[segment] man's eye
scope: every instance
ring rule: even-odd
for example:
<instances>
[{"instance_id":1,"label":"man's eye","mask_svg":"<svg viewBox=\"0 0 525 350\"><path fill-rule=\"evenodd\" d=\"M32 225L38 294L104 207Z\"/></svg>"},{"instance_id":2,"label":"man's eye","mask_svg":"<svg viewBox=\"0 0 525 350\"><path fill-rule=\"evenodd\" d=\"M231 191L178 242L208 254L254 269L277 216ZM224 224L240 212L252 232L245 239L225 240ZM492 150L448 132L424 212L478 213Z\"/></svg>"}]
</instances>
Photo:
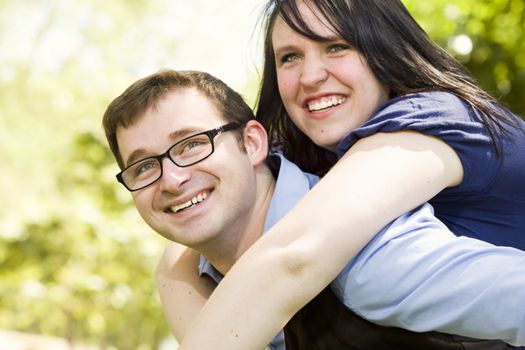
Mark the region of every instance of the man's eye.
<instances>
[{"instance_id":1,"label":"man's eye","mask_svg":"<svg viewBox=\"0 0 525 350\"><path fill-rule=\"evenodd\" d=\"M158 168L158 162L151 161L149 162L148 162L141 164L137 167L137 172L136 170L137 175L140 175L152 170Z\"/></svg>"},{"instance_id":2,"label":"man's eye","mask_svg":"<svg viewBox=\"0 0 525 350\"><path fill-rule=\"evenodd\" d=\"M196 140L192 140L187 143L186 143L182 149L182 153L187 152L193 150L198 147L206 144L207 143L202 141Z\"/></svg>"}]
</instances>

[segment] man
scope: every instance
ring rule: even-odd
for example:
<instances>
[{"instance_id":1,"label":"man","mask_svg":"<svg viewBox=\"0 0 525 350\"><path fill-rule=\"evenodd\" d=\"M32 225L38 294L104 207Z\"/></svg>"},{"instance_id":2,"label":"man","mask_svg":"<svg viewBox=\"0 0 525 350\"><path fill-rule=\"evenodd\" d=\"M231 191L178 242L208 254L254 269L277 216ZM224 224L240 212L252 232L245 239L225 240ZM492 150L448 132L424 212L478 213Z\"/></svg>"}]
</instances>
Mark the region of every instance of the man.
<instances>
[{"instance_id":1,"label":"man","mask_svg":"<svg viewBox=\"0 0 525 350\"><path fill-rule=\"evenodd\" d=\"M135 204L143 219L157 232L173 242L167 248L157 270L157 280L164 310L176 338L180 340L217 283L236 261L266 230L289 210L317 181L316 177L304 173L281 156L268 156L267 134L240 96L219 80L205 73L164 71L137 81L110 104L104 116L104 128L112 151L122 171L116 177L131 192ZM525 298L519 288L525 266L525 253L513 249L495 247L475 240L456 237L434 218L430 207L426 205L401 217L383 230L345 269L332 286L339 300L354 298L355 310L367 318L387 325L422 330L444 330L485 338L500 338L516 343L524 342L524 326L516 321L523 317ZM306 313L305 320L290 322L288 344L293 348L301 326L315 315ZM434 334L425 334L423 339L413 332L401 331L404 345L406 340L425 344L436 339ZM330 306L340 314L348 310L325 293L313 301L314 309L316 300L329 300ZM508 295L520 301L513 306L493 308L493 302ZM363 325L363 330L374 329L379 336L397 329L370 324ZM443 288L460 284L463 280L462 273L469 274L468 288L462 288L455 292ZM387 342L364 345L360 348L391 348L388 342L397 340L386 335ZM283 348L281 334L269 346L275 349ZM507 285L500 288L493 286L494 278L506 279ZM452 313L450 309L466 300L471 303ZM442 291L440 295L428 297L432 288ZM328 332L333 340L343 329ZM360 281L380 276L380 281ZM511 266L507 271L501 271L500 266ZM503 343L497 342L499 348L506 348ZM438 345L439 349L455 348ZM518 316L508 315L517 310Z\"/></svg>"}]
</instances>

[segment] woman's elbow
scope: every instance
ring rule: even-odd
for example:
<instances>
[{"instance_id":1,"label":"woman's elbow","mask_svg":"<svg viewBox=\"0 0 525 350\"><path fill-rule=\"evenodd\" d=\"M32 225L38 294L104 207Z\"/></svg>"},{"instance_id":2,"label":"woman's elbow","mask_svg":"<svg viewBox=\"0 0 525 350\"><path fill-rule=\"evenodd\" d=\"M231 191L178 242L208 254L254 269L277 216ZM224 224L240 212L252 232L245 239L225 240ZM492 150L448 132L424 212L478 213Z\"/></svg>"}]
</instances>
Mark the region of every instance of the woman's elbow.
<instances>
[{"instance_id":1,"label":"woman's elbow","mask_svg":"<svg viewBox=\"0 0 525 350\"><path fill-rule=\"evenodd\" d=\"M322 258L320 252L320 247L318 242L310 240L297 240L282 248L279 257L279 272L282 276L279 277L290 279L294 283L293 287L303 290L309 290L318 292L331 281L335 278L335 276L329 277L327 276L332 268L332 264L330 259Z\"/></svg>"}]
</instances>

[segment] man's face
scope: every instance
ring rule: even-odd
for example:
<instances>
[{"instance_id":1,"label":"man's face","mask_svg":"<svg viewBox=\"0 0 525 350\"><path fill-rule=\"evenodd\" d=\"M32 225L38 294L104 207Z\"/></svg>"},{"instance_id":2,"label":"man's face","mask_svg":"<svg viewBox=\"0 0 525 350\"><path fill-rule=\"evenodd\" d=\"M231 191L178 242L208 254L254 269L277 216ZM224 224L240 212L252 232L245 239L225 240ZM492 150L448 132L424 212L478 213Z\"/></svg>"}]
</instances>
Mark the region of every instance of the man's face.
<instances>
[{"instance_id":1,"label":"man's face","mask_svg":"<svg viewBox=\"0 0 525 350\"><path fill-rule=\"evenodd\" d=\"M162 159L163 175L159 180L148 187L132 193L134 202L141 216L153 229L166 238L194 248L205 247L215 243L222 245L233 239L235 231L241 232L244 228L243 218L248 217L254 205L256 189L254 167L247 153L239 147L236 131L219 134L214 138L215 150L211 156L199 163L185 168L178 167L168 158ZM213 104L195 89L184 88L168 93L154 108L150 108L134 124L127 128L120 127L117 131L118 146L126 166L140 159L161 154L178 141L193 134L221 126L227 123Z\"/></svg>"}]
</instances>

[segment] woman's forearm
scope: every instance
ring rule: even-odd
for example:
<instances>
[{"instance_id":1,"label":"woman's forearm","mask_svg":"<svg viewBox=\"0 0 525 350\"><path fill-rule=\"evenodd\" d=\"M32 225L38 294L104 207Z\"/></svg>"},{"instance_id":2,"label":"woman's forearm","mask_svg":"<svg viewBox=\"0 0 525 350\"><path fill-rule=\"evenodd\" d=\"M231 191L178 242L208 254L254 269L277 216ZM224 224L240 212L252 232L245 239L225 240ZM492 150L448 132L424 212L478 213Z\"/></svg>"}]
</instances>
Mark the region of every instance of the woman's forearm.
<instances>
[{"instance_id":1,"label":"woman's forearm","mask_svg":"<svg viewBox=\"0 0 525 350\"><path fill-rule=\"evenodd\" d=\"M243 255L223 280L188 331L180 349L262 349L293 315L333 280L349 260L356 255L379 230L395 218L430 198L444 188L459 180L461 173L457 168L458 163L447 158L452 151L440 141L414 133L398 133L406 135L378 135L358 143L290 212Z\"/></svg>"},{"instance_id":2,"label":"woman's forearm","mask_svg":"<svg viewBox=\"0 0 525 350\"><path fill-rule=\"evenodd\" d=\"M201 277L198 273L199 253L179 244L173 242L169 242L159 262L156 272L156 280L162 309L166 320L173 334L177 340L181 341L191 323L197 316L216 285L206 277Z\"/></svg>"}]
</instances>

